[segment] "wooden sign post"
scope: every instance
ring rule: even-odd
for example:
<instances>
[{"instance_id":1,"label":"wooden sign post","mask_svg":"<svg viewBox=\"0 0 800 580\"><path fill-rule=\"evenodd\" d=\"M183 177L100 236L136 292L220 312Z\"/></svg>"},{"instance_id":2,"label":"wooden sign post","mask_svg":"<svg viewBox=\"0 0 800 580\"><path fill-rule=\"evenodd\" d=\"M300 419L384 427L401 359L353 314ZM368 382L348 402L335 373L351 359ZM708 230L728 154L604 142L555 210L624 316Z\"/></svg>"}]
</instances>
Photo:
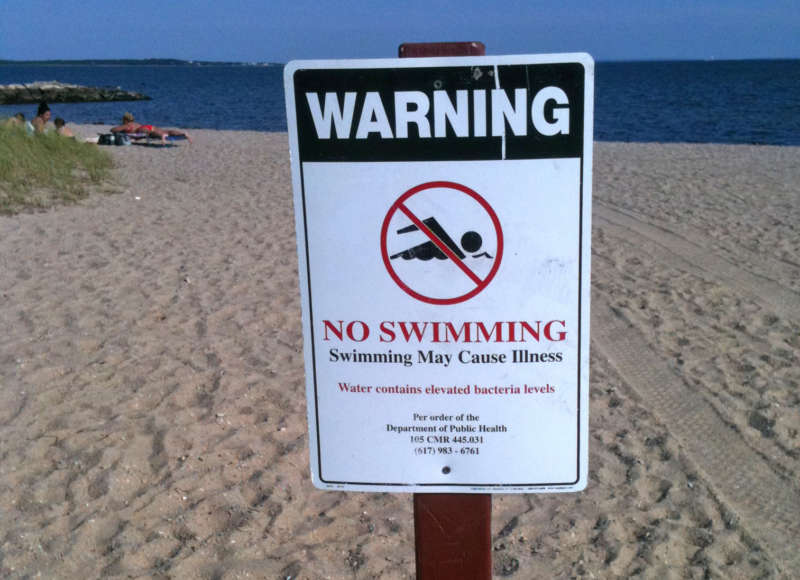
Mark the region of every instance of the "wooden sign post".
<instances>
[{"instance_id":1,"label":"wooden sign post","mask_svg":"<svg viewBox=\"0 0 800 580\"><path fill-rule=\"evenodd\" d=\"M491 532L490 527L491 505L491 494L414 494L415 549L417 578L421 580L487 580L491 578Z\"/></svg>"},{"instance_id":2,"label":"wooden sign post","mask_svg":"<svg viewBox=\"0 0 800 580\"><path fill-rule=\"evenodd\" d=\"M418 580L489 580L491 576L491 494L414 494L414 511L416 570ZM398 54L401 58L448 56L485 56L485 44L478 42L442 42L438 43L405 43L399 46Z\"/></svg>"}]
</instances>

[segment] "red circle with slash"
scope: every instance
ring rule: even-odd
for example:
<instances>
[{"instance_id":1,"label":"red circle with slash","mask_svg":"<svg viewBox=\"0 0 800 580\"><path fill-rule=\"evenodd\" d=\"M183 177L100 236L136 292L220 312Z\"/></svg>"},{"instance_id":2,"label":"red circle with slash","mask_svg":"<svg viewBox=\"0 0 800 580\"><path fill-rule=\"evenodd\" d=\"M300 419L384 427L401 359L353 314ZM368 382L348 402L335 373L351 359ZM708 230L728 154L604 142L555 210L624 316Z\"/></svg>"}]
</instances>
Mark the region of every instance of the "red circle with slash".
<instances>
[{"instance_id":1,"label":"red circle with slash","mask_svg":"<svg viewBox=\"0 0 800 580\"><path fill-rule=\"evenodd\" d=\"M399 287L412 297L426 303L440 305L447 305L456 304L467 300L478 294L487 287L497 272L502 258L503 248L503 239L502 228L495 212L485 199L468 187L454 182L442 181L435 181L421 184L410 189L400 196L389 209L383 223L381 233L381 251L384 264L391 277ZM496 258L490 272L484 278L480 278L405 205L406 201L421 192L435 188L445 188L455 190L469 196L485 210L492 222L497 238ZM474 288L464 294L450 298L435 298L424 295L414 290L400 278L392 266L387 247L387 236L390 222L397 211L404 214L450 260L475 284Z\"/></svg>"}]
</instances>

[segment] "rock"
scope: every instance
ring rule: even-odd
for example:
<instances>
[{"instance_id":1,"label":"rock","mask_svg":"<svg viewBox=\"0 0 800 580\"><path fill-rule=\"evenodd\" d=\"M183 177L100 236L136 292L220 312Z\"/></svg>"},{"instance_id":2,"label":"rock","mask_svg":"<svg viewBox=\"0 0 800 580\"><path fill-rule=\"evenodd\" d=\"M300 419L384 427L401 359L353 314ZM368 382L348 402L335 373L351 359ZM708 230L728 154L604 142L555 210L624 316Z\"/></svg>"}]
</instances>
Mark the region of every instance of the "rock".
<instances>
[{"instance_id":1,"label":"rock","mask_svg":"<svg viewBox=\"0 0 800 580\"><path fill-rule=\"evenodd\" d=\"M38 81L28 84L20 84L0 85L0 105L36 104L40 102L59 103L152 100L149 96L115 87L88 87L51 81Z\"/></svg>"},{"instance_id":2,"label":"rock","mask_svg":"<svg viewBox=\"0 0 800 580\"><path fill-rule=\"evenodd\" d=\"M776 422L757 411L751 411L748 417L748 425L754 428L761 432L762 436L768 438L772 438L774 434L773 428Z\"/></svg>"}]
</instances>

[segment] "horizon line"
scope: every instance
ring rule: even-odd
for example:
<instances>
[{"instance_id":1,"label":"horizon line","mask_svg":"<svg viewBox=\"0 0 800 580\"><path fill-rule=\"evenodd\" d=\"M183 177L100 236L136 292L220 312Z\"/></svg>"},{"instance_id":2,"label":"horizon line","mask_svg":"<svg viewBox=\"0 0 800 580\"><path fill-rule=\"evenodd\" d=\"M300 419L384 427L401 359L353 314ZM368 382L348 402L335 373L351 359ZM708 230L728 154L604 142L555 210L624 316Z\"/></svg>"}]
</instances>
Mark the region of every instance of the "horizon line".
<instances>
[{"instance_id":1,"label":"horizon line","mask_svg":"<svg viewBox=\"0 0 800 580\"><path fill-rule=\"evenodd\" d=\"M226 65L247 66L283 66L287 62L271 61L244 61L185 59L153 57L151 58L124 58L112 59L104 58L96 59L92 58L72 59L0 59L0 65L56 65L101 64L156 65L160 66L181 65L212 66ZM719 58L713 57L699 58L667 58L619 59L597 59L595 63L634 63L657 62L667 63L672 62L731 62L754 61L785 61L800 60L800 57L763 57L741 58ZM364 60L378 57L356 57L354 58L335 58L330 60ZM309 59L299 58L290 60L311 60ZM501 55L487 55L488 57Z\"/></svg>"}]
</instances>

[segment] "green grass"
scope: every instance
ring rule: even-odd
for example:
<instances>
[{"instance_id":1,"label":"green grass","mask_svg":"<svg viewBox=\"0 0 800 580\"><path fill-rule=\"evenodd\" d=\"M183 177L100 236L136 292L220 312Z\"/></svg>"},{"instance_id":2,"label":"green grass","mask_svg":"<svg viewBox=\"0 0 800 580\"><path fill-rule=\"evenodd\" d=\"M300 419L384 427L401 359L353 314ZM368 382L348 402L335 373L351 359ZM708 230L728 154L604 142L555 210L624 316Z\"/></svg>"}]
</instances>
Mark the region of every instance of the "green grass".
<instances>
[{"instance_id":1,"label":"green grass","mask_svg":"<svg viewBox=\"0 0 800 580\"><path fill-rule=\"evenodd\" d=\"M73 203L87 196L92 185L99 184L108 178L112 163L110 155L96 146L60 136L53 132L31 136L21 127L3 125L0 120L0 215L10 215L26 210L47 208L60 203Z\"/></svg>"}]
</instances>

